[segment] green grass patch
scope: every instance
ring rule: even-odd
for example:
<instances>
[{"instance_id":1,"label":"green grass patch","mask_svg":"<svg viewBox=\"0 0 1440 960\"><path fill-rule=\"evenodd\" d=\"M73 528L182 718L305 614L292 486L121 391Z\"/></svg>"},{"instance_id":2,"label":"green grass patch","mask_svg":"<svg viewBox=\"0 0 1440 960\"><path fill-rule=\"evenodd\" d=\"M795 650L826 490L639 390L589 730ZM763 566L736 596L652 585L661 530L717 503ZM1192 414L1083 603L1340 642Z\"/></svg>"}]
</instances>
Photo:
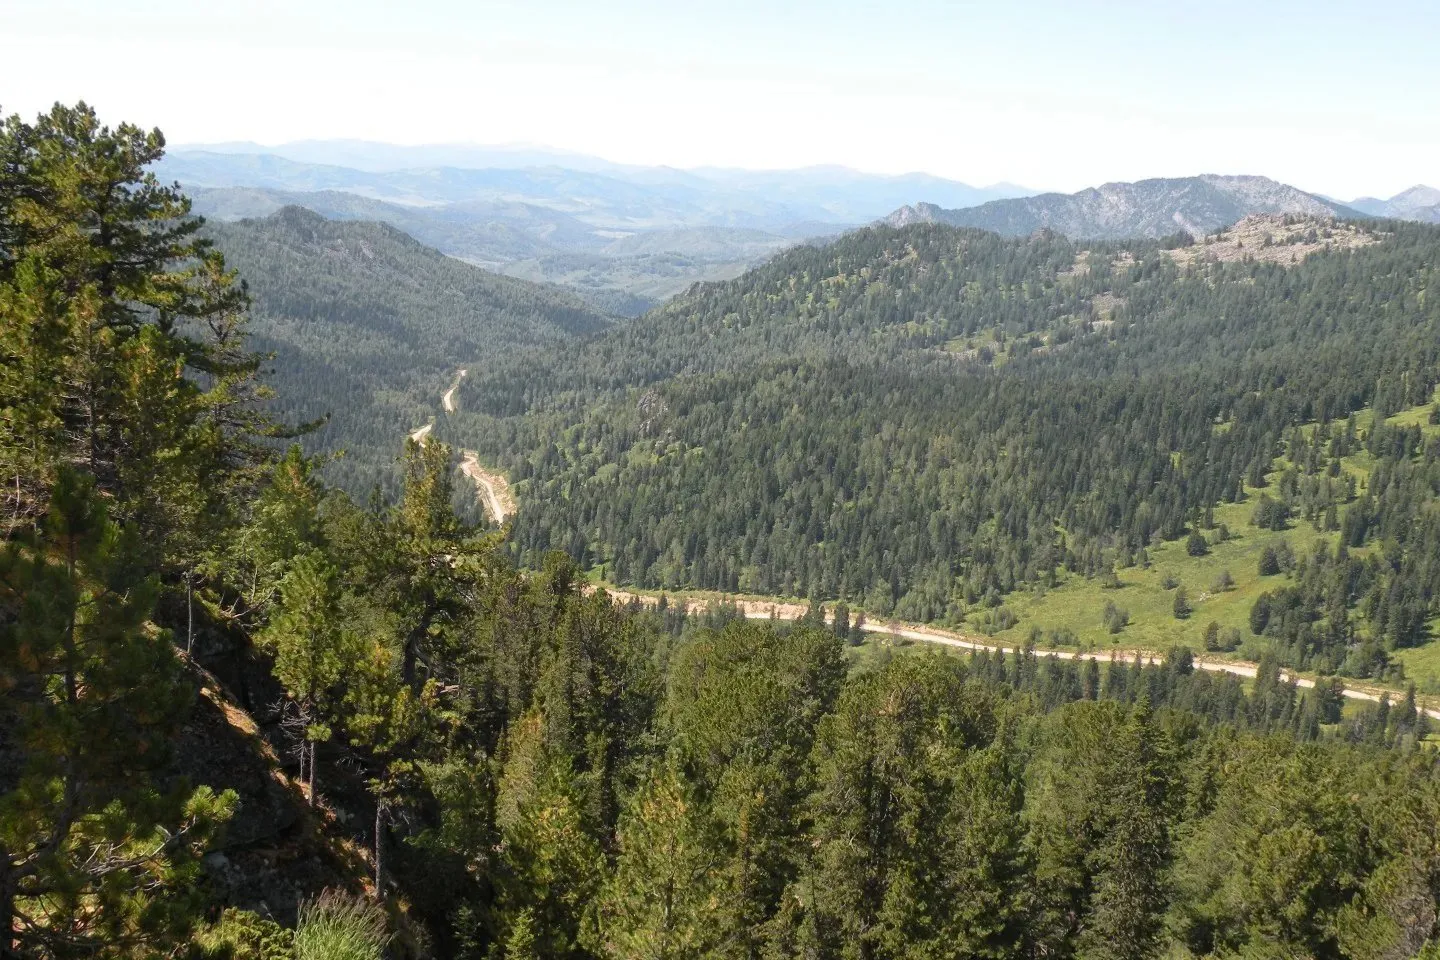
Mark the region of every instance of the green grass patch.
<instances>
[{"instance_id":1,"label":"green grass patch","mask_svg":"<svg viewBox=\"0 0 1440 960\"><path fill-rule=\"evenodd\" d=\"M1283 532L1258 529L1249 523L1260 490L1248 490L1249 499L1241 503L1221 505L1214 510L1215 523L1227 527L1230 538L1212 544L1206 556L1190 556L1184 539L1148 547L1150 562L1148 570L1138 565L1118 571L1120 587L1107 589L1100 579L1071 575L1057 587L1046 591L1017 592L1006 598L1005 605L1020 617L1016 626L996 634L996 639L1022 644L1036 626L1044 631L1071 631L1084 649L1098 650L1139 648L1159 650L1181 643L1202 651L1205 628L1213 620L1223 629L1235 628L1255 646L1248 627L1249 609L1260 595L1285 583L1285 573L1261 578L1258 567L1264 549L1286 542L1297 557L1312 552L1319 541L1336 547L1339 534L1317 532L1310 523L1296 523ZM1115 635L1107 631L1104 619L1106 605L1112 602L1129 613L1129 625ZM1166 588L1170 580L1185 589L1192 612L1185 620L1174 616L1175 587ZM1234 585L1221 590L1218 582L1227 571Z\"/></svg>"},{"instance_id":2,"label":"green grass patch","mask_svg":"<svg viewBox=\"0 0 1440 960\"><path fill-rule=\"evenodd\" d=\"M1413 681L1421 693L1440 694L1440 641L1433 640L1423 646L1395 651L1392 656L1403 664L1406 677ZM1429 632L1432 637L1440 636L1440 619L1430 621Z\"/></svg>"},{"instance_id":3,"label":"green grass patch","mask_svg":"<svg viewBox=\"0 0 1440 960\"><path fill-rule=\"evenodd\" d=\"M1249 610L1260 595L1286 583L1286 573L1262 577L1258 570L1264 548L1287 543L1296 558L1309 555L1321 541L1333 550L1339 545L1339 533L1318 531L1312 523L1297 519L1283 532L1260 529L1250 523L1257 499L1267 488L1247 488L1245 502L1218 505L1213 511L1215 526L1228 528L1229 539L1211 543L1207 555L1189 556L1185 538L1148 547L1149 569L1138 565L1118 571L1120 587L1106 587L1101 579L1069 574L1057 588L1016 592L1005 598L1004 605L1019 618L1014 626L993 635L998 642L1024 644L1036 628L1046 634L1070 631L1084 650L1141 649L1160 651L1179 643L1201 652L1208 623L1238 630L1245 643L1235 656L1253 660L1264 650L1265 641L1249 633ZM1417 684L1440 693L1440 641L1394 654ZM1440 426L1429 424L1431 406L1427 403L1386 418L1395 425L1421 425L1428 436L1440 431ZM1374 458L1363 449L1342 460L1341 469L1355 476L1362 490L1375 464ZM1109 602L1128 612L1129 624L1117 634L1108 632L1104 613ZM1173 582L1185 588L1192 612L1182 620L1174 615L1175 588L1166 585ZM1279 458L1266 483L1276 484L1290 463ZM1374 417L1367 411L1357 415L1357 424L1368 430ZM1228 572L1234 586L1221 590L1216 586L1223 572ZM978 629L981 617L977 612L967 622ZM1215 530L1201 531L1214 540ZM1351 552L1363 554L1371 547Z\"/></svg>"}]
</instances>

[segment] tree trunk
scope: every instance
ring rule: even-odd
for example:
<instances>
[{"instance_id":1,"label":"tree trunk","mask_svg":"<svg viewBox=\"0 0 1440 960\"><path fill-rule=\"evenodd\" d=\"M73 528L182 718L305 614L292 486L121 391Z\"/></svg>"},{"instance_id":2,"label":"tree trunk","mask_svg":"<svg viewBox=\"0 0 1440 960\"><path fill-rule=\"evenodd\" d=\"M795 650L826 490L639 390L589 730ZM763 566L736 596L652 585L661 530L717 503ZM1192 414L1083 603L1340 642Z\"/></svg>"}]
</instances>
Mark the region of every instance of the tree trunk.
<instances>
[{"instance_id":1,"label":"tree trunk","mask_svg":"<svg viewBox=\"0 0 1440 960\"><path fill-rule=\"evenodd\" d=\"M376 900L383 900L383 864L382 860L383 846L383 817L384 805L377 799L374 835L375 885Z\"/></svg>"},{"instance_id":2,"label":"tree trunk","mask_svg":"<svg viewBox=\"0 0 1440 960\"><path fill-rule=\"evenodd\" d=\"M0 848L0 960L16 960L20 957L18 942L16 938L15 891L8 854Z\"/></svg>"},{"instance_id":3,"label":"tree trunk","mask_svg":"<svg viewBox=\"0 0 1440 960\"><path fill-rule=\"evenodd\" d=\"M407 635L403 653L402 668L402 682L412 689L418 691L417 676L417 663L419 655L419 648L428 631L435 612L427 603L419 622Z\"/></svg>"},{"instance_id":4,"label":"tree trunk","mask_svg":"<svg viewBox=\"0 0 1440 960\"><path fill-rule=\"evenodd\" d=\"M310 808L314 808L316 804L316 753L318 742L311 740L309 747L308 790L308 800Z\"/></svg>"},{"instance_id":5,"label":"tree trunk","mask_svg":"<svg viewBox=\"0 0 1440 960\"><path fill-rule=\"evenodd\" d=\"M193 653L194 627L193 619L193 573L187 569L186 574L187 620L187 640L186 651L188 656Z\"/></svg>"}]
</instances>

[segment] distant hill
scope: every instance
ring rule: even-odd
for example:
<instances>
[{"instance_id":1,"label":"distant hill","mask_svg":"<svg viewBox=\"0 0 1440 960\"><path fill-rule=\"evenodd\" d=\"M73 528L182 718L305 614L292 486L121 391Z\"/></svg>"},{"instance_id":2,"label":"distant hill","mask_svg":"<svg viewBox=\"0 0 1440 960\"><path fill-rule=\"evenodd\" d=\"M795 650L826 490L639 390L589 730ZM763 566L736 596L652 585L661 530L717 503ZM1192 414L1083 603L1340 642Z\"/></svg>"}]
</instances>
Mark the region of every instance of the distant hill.
<instances>
[{"instance_id":1,"label":"distant hill","mask_svg":"<svg viewBox=\"0 0 1440 960\"><path fill-rule=\"evenodd\" d=\"M1253 214L1296 214L1312 216L1362 216L1358 211L1263 177L1202 175L1197 177L1146 180L1133 183L1110 183L1073 194L1050 193L1038 196L994 201L970 208L944 209L929 203L902 207L886 219L893 226L932 222L985 229L1009 236L1026 236L1046 227L1071 238L1108 239L1167 236L1183 230L1199 237Z\"/></svg>"},{"instance_id":2,"label":"distant hill","mask_svg":"<svg viewBox=\"0 0 1440 960\"><path fill-rule=\"evenodd\" d=\"M776 251L807 237L839 229L821 224L799 225L782 235L741 228L705 226L633 232L601 229L560 211L524 202L475 200L435 206L416 206L388 202L338 190L303 192L257 187L196 188L193 192L195 213L218 221L268 216L286 206L300 206L335 220L367 220L387 223L441 252L499 273L568 285L596 309L607 314L635 316L699 280L728 279Z\"/></svg>"},{"instance_id":3,"label":"distant hill","mask_svg":"<svg viewBox=\"0 0 1440 960\"><path fill-rule=\"evenodd\" d=\"M437 398L458 367L480 364L513 350L582 336L608 327L612 321L569 291L493 274L438 252L385 223L331 220L299 207L286 207L265 218L207 225L206 230L247 282L254 301L254 346L275 355L269 381L283 404L278 411L292 423L329 415L329 424L306 440L314 452L348 451L330 470L333 479L361 494L376 482L389 486L392 463L404 436L434 416Z\"/></svg>"},{"instance_id":4,"label":"distant hill","mask_svg":"<svg viewBox=\"0 0 1440 960\"><path fill-rule=\"evenodd\" d=\"M778 231L785 223L809 220L852 225L870 221L903 204L924 200L953 208L1034 192L1010 183L980 187L928 174L876 175L837 166L761 171L720 168L681 169L616 163L575 152L525 145L440 144L408 146L353 140L313 140L266 146L248 142L181 146L172 150L165 164L184 182L210 186L268 186L291 190L351 189L381 198L422 197L431 201L454 200L457 183L481 192L502 181L512 188L520 182L500 173L562 171L587 175L579 181L596 197L604 198L608 182L624 183L652 194L679 219L653 226L724 225ZM570 203L574 196L555 193L543 176L507 198L553 205Z\"/></svg>"},{"instance_id":5,"label":"distant hill","mask_svg":"<svg viewBox=\"0 0 1440 960\"><path fill-rule=\"evenodd\" d=\"M601 311L633 316L700 281L728 279L791 244L838 233L875 219L903 204L922 200L962 207L1027 192L1010 184L981 188L923 173L881 177L835 166L776 171L718 169L684 170L618 164L583 155L532 147L456 145L403 146L344 140L298 142L271 148L245 142L176 149L155 167L160 178L180 182L194 199L196 212L216 220L266 216L287 205L303 206L331 218L386 221L444 253L499 272L568 285Z\"/></svg>"},{"instance_id":6,"label":"distant hill","mask_svg":"<svg viewBox=\"0 0 1440 960\"><path fill-rule=\"evenodd\" d=\"M598 173L557 167L535 167L520 169L470 169L443 167L374 173L342 166L302 163L270 155L175 152L166 156L155 168L161 179L178 181L189 190L196 187L259 187L287 191L342 191L405 205L428 206L474 201L534 203L583 218L589 225L611 229L643 229L703 224L760 227L771 222L789 222L804 217L796 210L758 198L715 199L708 191L691 183L639 184Z\"/></svg>"},{"instance_id":7,"label":"distant hill","mask_svg":"<svg viewBox=\"0 0 1440 960\"><path fill-rule=\"evenodd\" d=\"M251 187L196 188L192 195L195 212L212 219L231 220L268 216L286 206L301 206L330 219L376 221L391 224L428 246L483 266L496 265L561 249L597 250L614 240L561 212L518 202L482 201L438 207L421 207L388 202L338 190L303 192Z\"/></svg>"},{"instance_id":8,"label":"distant hill","mask_svg":"<svg viewBox=\"0 0 1440 960\"><path fill-rule=\"evenodd\" d=\"M1371 216L1435 223L1440 223L1440 190L1423 185L1417 185L1388 199L1361 197L1348 205Z\"/></svg>"}]
</instances>

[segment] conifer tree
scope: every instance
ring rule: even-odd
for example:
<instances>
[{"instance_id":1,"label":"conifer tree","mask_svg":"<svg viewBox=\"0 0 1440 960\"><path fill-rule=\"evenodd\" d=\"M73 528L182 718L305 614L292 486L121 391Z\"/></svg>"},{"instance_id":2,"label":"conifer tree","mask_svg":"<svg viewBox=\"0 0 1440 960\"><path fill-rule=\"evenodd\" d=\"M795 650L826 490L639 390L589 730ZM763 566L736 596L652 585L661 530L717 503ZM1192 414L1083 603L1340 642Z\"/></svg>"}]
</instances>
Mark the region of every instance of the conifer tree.
<instances>
[{"instance_id":1,"label":"conifer tree","mask_svg":"<svg viewBox=\"0 0 1440 960\"><path fill-rule=\"evenodd\" d=\"M23 416L4 419L4 488L13 495L12 520L36 516L60 463L72 464L95 477L99 489L111 497L117 521L136 525L146 561L186 569L194 567L203 531L228 514L237 489L231 481L270 453L249 438L272 429L255 404L263 396L254 382L259 360L244 349L245 293L216 251L196 233L201 225L177 187L161 185L146 168L163 155L163 136L125 124L111 130L84 103L72 108L58 105L29 125L12 117L0 131L0 153L9 160L0 170L0 228L12 242L0 247L0 306L23 322L0 326L0 349L23 360L0 373L0 409L24 410Z\"/></svg>"},{"instance_id":2,"label":"conifer tree","mask_svg":"<svg viewBox=\"0 0 1440 960\"><path fill-rule=\"evenodd\" d=\"M431 633L438 617L454 613L457 559L465 532L452 510L452 485L449 447L437 442L419 443L407 438L403 454L404 488L402 499L391 513L390 534L391 551L388 589L390 603L402 612L404 635L402 642L402 678L416 692L422 684L420 668L434 669Z\"/></svg>"},{"instance_id":3,"label":"conifer tree","mask_svg":"<svg viewBox=\"0 0 1440 960\"><path fill-rule=\"evenodd\" d=\"M1165 883L1171 853L1170 822L1173 772L1160 737L1153 728L1148 700L1141 699L1112 742L1111 770L1100 815L1104 817L1103 838L1091 855L1089 869L1095 878L1089 913L1078 941L1077 956L1131 960L1153 957L1158 952L1168 898Z\"/></svg>"},{"instance_id":4,"label":"conifer tree","mask_svg":"<svg viewBox=\"0 0 1440 960\"><path fill-rule=\"evenodd\" d=\"M308 785L309 804L315 805L317 745L333 735L325 713L346 676L364 653L360 642L346 629L342 615L337 571L322 554L312 551L297 557L280 583L280 600L276 614L258 639L275 657L275 674L296 704L302 740L302 772Z\"/></svg>"},{"instance_id":5,"label":"conifer tree","mask_svg":"<svg viewBox=\"0 0 1440 960\"><path fill-rule=\"evenodd\" d=\"M955 794L945 826L936 840L945 847L945 862L940 882L951 915L940 938L957 953L973 957L1012 957L1022 949L1029 912L1029 864L1024 847L1023 810L1024 792L1012 732L1005 730L986 748L971 752L957 771Z\"/></svg>"},{"instance_id":6,"label":"conifer tree","mask_svg":"<svg viewBox=\"0 0 1440 960\"><path fill-rule=\"evenodd\" d=\"M529 923L536 955L546 957L580 956L582 939L592 936L585 924L602 876L603 857L584 817L571 760L550 750L544 742L544 717L532 711L519 720L511 732L496 800L496 820L501 852L496 865L495 927L507 942L516 932L518 924Z\"/></svg>"},{"instance_id":7,"label":"conifer tree","mask_svg":"<svg viewBox=\"0 0 1440 960\"><path fill-rule=\"evenodd\" d=\"M8 759L0 784L0 957L52 958L116 949L159 950L182 939L195 917L198 858L231 811L234 797L163 778L170 742L194 696L166 635L148 623L158 584L135 564L136 538L111 523L90 479L63 468L56 475L42 531L12 541L0 556L0 755Z\"/></svg>"},{"instance_id":8,"label":"conifer tree","mask_svg":"<svg viewBox=\"0 0 1440 960\"><path fill-rule=\"evenodd\" d=\"M618 861L598 900L598 950L602 955L629 960L681 960L713 956L721 950L721 938L727 933L726 914L733 909L723 867L720 840L672 763L662 763L642 782L621 819L617 835Z\"/></svg>"},{"instance_id":9,"label":"conifer tree","mask_svg":"<svg viewBox=\"0 0 1440 960\"><path fill-rule=\"evenodd\" d=\"M320 504L323 494L312 463L304 457L298 445L293 445L274 467L271 478L251 507L247 521L234 537L225 563L227 575L243 598L246 614L263 615L268 607L279 598L281 583L296 557L326 546L320 515Z\"/></svg>"}]
</instances>

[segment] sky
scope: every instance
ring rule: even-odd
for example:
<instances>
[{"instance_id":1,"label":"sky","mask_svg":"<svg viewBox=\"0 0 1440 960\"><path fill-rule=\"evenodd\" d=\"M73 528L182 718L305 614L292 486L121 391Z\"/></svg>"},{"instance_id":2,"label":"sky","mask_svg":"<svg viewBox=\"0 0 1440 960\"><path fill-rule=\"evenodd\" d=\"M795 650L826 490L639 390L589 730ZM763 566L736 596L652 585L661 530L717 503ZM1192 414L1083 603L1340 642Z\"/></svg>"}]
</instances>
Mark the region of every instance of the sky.
<instances>
[{"instance_id":1,"label":"sky","mask_svg":"<svg viewBox=\"0 0 1440 960\"><path fill-rule=\"evenodd\" d=\"M159 126L171 144L345 138L398 143L525 143L574 150L623 163L772 169L834 163L876 173L928 172L978 185L1007 182L1068 192L1104 182L1203 173L1255 173L1338 198L1391 195L1419 182L1440 186L1440 7L1438 0L1204 0L1013 0L1009 2L793 0L292 0L0 0L0 112L32 115L56 101L88 101L109 121Z\"/></svg>"}]
</instances>

